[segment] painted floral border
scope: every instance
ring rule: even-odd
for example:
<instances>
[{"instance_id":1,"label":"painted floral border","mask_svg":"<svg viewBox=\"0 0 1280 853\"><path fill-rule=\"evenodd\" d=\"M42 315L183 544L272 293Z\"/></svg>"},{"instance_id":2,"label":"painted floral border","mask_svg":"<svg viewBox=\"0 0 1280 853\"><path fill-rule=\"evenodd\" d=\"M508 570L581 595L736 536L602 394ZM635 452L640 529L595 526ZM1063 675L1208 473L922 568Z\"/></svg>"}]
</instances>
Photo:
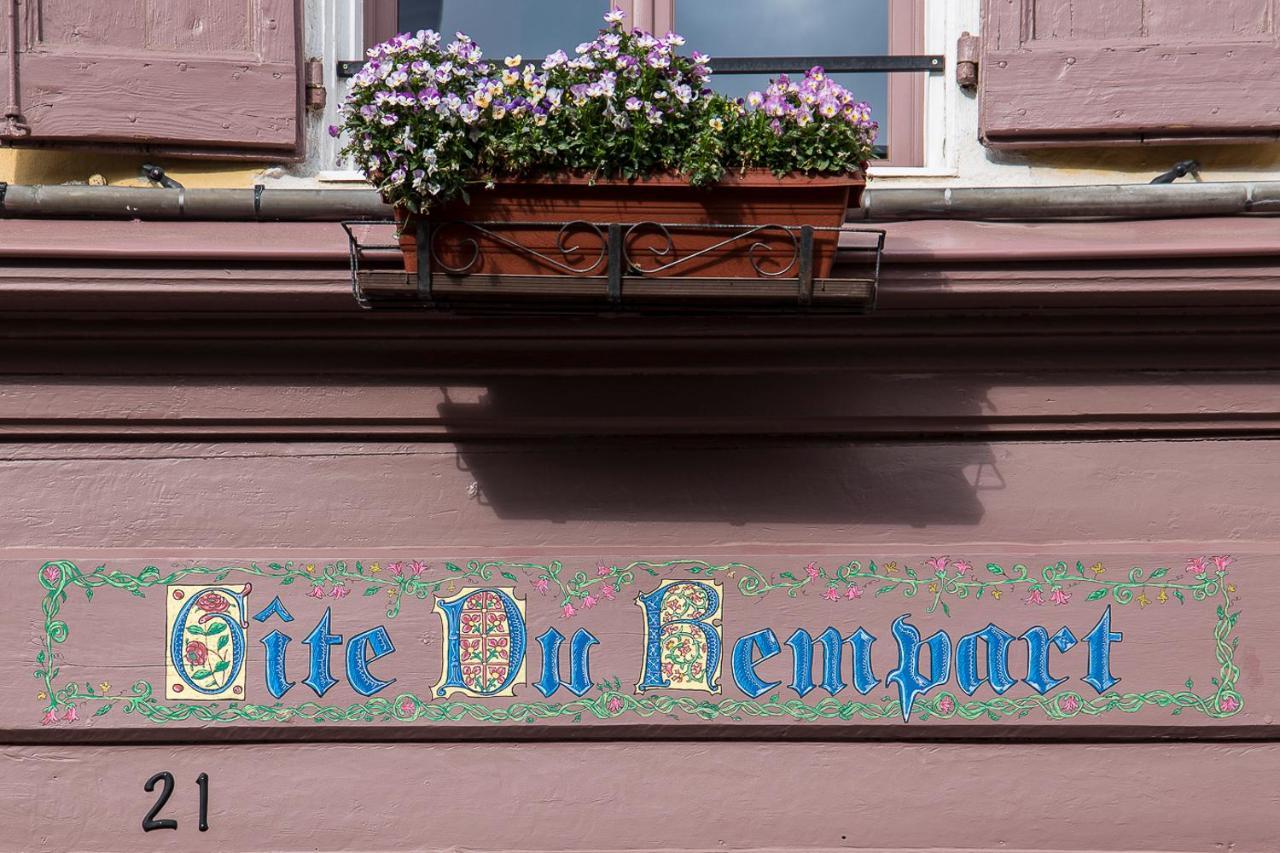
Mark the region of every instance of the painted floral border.
<instances>
[{"instance_id":1,"label":"painted floral border","mask_svg":"<svg viewBox=\"0 0 1280 853\"><path fill-rule=\"evenodd\" d=\"M1178 577L1166 566L1149 571L1137 566L1113 580L1103 563L1057 562L1034 572L1025 565L988 563L981 569L966 560L941 556L922 561L920 569L905 564L850 561L829 569L813 561L799 570L770 573L740 561L720 564L697 560L636 561L621 565L599 563L593 571L568 569L558 560L546 564L471 560L464 564L444 563L439 570L420 560L381 562L276 563L178 568L166 573L151 565L134 575L100 566L87 574L71 561L48 561L37 571L43 594L44 638L37 654L35 676L45 688L38 693L44 724L76 722L85 706L96 705L92 717L104 716L117 706L160 724L191 719L201 722L367 722L504 723L686 715L699 720L880 720L901 718L899 702L886 694L873 701L826 698L811 702L774 695L762 700L631 695L617 678L596 684L597 695L561 702L514 702L501 706L465 701L431 701L410 693L343 706L315 702L259 704L245 702L161 703L148 682L138 681L125 691L112 691L110 682L54 684L60 672L54 649L68 638L69 628L58 616L71 588L80 589L91 602L95 589L110 587L144 598L146 590L182 582L221 583L232 575L276 581L281 585L309 584L309 597L340 599L352 594L387 597L386 617L394 620L406 599L426 600L465 584L490 583L496 576L513 583L528 583L536 593L557 598L565 620L616 598L642 574L657 577L680 571L692 578L721 577L747 598L779 593L792 597L815 592L831 603L890 595L928 600L926 612L950 615L952 606L969 598L1016 596L1028 607L1066 606L1080 594L1085 602L1107 601L1122 607L1213 602L1217 617L1213 635L1219 674L1210 679L1212 690L1199 694L1189 678L1182 689L1086 696L1069 689L1042 696L977 700L950 692L917 699L914 715L921 720L1025 718L1034 712L1052 720L1094 717L1115 711L1133 713L1148 707L1168 708L1174 716L1193 711L1217 719L1235 716L1243 707L1235 659L1239 610L1233 610L1236 587L1226 580L1231 556L1192 557Z\"/></svg>"}]
</instances>

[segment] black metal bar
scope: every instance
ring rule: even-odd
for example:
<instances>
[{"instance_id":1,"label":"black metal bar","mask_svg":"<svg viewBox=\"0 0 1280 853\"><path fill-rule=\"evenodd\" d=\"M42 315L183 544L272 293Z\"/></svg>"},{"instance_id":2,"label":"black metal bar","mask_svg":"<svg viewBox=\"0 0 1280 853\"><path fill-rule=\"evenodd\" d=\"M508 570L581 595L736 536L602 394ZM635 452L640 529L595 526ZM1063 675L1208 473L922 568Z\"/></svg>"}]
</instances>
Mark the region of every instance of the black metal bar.
<instances>
[{"instance_id":1,"label":"black metal bar","mask_svg":"<svg viewBox=\"0 0 1280 853\"><path fill-rule=\"evenodd\" d=\"M854 56L748 57L718 57L713 59L712 66L715 74L751 74L802 73L815 66L821 66L827 73L870 73L941 72L945 70L945 57L941 55L858 55Z\"/></svg>"},{"instance_id":2,"label":"black metal bar","mask_svg":"<svg viewBox=\"0 0 1280 853\"><path fill-rule=\"evenodd\" d=\"M799 293L798 298L800 306L807 306L812 303L814 282L813 281L813 273L814 230L812 226L802 226L800 234L800 253L798 267Z\"/></svg>"},{"instance_id":3,"label":"black metal bar","mask_svg":"<svg viewBox=\"0 0 1280 853\"><path fill-rule=\"evenodd\" d=\"M828 73L899 73L922 72L936 73L945 71L945 57L941 55L856 55L852 56L766 57L734 57L714 58L712 65L715 73L727 75L746 74L802 73L815 66L822 66ZM364 64L362 60L337 61L337 77L342 78L354 77Z\"/></svg>"},{"instance_id":4,"label":"black metal bar","mask_svg":"<svg viewBox=\"0 0 1280 853\"><path fill-rule=\"evenodd\" d=\"M610 223L608 229L608 299L611 304L620 305L622 301L622 281L624 273L623 266L622 226L618 223Z\"/></svg>"},{"instance_id":5,"label":"black metal bar","mask_svg":"<svg viewBox=\"0 0 1280 853\"><path fill-rule=\"evenodd\" d=\"M432 299L431 241L432 233L430 219L424 216L416 217L416 224L417 292L418 300L425 303L430 303Z\"/></svg>"}]
</instances>

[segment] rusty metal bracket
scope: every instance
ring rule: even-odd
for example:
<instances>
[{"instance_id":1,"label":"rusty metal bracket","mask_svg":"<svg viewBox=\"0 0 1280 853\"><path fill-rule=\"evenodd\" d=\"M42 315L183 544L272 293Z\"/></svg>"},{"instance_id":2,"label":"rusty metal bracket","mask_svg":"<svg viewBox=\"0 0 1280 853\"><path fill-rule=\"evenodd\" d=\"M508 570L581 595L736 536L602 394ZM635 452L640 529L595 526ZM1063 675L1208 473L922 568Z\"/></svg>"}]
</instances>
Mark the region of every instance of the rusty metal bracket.
<instances>
[{"instance_id":1,"label":"rusty metal bracket","mask_svg":"<svg viewBox=\"0 0 1280 853\"><path fill-rule=\"evenodd\" d=\"M977 87L979 80L979 70L981 50L981 38L966 31L961 34L957 43L956 74L956 82L962 89L971 90Z\"/></svg>"}]
</instances>

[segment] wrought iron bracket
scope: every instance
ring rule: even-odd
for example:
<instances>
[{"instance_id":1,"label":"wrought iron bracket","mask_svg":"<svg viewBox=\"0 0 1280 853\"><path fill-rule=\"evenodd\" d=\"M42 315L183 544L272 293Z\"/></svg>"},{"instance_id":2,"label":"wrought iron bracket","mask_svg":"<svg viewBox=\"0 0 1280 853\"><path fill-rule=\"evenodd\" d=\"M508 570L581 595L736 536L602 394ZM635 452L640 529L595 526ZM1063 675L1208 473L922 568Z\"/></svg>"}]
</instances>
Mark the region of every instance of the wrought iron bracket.
<instances>
[{"instance_id":1,"label":"wrought iron bracket","mask_svg":"<svg viewBox=\"0 0 1280 853\"><path fill-rule=\"evenodd\" d=\"M438 221L416 217L416 273L405 272L396 223L387 220L343 222L348 235L353 294L362 308L425 308L455 311L642 313L699 310L714 312L864 313L874 306L886 233L881 229L759 224L624 222L502 222ZM840 246L838 264L850 277L816 277L816 244L823 231L828 248L833 239L847 236L849 244ZM751 271L733 278L678 274L679 268L702 269L712 257L736 254ZM485 248L521 257L538 274L495 274L484 272ZM520 235L541 234L544 244L530 245ZM698 234L698 243L679 245L675 236L686 237ZM554 236L554 248L544 243Z\"/></svg>"}]
</instances>

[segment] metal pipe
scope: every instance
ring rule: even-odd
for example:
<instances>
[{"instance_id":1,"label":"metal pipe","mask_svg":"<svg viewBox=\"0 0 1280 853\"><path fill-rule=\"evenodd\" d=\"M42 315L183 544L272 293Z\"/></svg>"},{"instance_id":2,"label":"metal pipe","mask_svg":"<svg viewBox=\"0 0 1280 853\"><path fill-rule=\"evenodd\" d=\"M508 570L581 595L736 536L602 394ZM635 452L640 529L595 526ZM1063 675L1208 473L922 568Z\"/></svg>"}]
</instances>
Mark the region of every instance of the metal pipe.
<instances>
[{"instance_id":1,"label":"metal pipe","mask_svg":"<svg viewBox=\"0 0 1280 853\"><path fill-rule=\"evenodd\" d=\"M1031 187L932 188L918 189L868 187L861 207L849 211L849 220L961 219L978 220L1141 219L1280 213L1280 181L1168 184L1120 184L1085 186Z\"/></svg>"},{"instance_id":2,"label":"metal pipe","mask_svg":"<svg viewBox=\"0 0 1280 853\"><path fill-rule=\"evenodd\" d=\"M7 98L4 115L4 127L0 135L6 138L10 138L27 135L30 131L21 114L20 93L19 85L20 27L18 4L19 0L7 0L6 25L8 40L7 61L8 65Z\"/></svg>"},{"instance_id":3,"label":"metal pipe","mask_svg":"<svg viewBox=\"0 0 1280 853\"><path fill-rule=\"evenodd\" d=\"M1280 213L1280 181L1154 185L1136 184L1068 187L924 188L868 187L861 207L849 211L848 221L880 221L922 219L1019 220L1172 218ZM181 189L0 184L0 218L103 218L157 220L294 221L330 221L389 218L392 212L376 191L364 189Z\"/></svg>"}]
</instances>

